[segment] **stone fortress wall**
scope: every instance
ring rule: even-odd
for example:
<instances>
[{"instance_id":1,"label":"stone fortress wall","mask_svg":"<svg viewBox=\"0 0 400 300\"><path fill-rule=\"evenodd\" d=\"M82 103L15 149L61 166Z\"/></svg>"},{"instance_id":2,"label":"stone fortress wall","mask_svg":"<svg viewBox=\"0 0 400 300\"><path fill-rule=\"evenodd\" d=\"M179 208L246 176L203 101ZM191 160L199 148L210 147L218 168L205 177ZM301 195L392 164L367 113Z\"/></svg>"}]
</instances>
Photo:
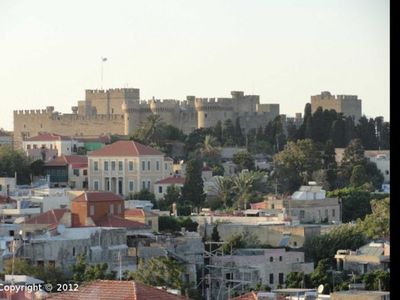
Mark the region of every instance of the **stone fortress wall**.
<instances>
[{"instance_id":1,"label":"stone fortress wall","mask_svg":"<svg viewBox=\"0 0 400 300\"><path fill-rule=\"evenodd\" d=\"M79 101L77 106L72 106L72 113L64 114L55 111L51 105L44 110L24 110L14 111L14 137L16 146L20 148L22 139L35 136L41 132L48 132L70 136L112 134L131 135L140 123L145 121L150 114L159 114L163 122L179 128L187 134L198 128L215 126L219 120L223 122L229 118L234 122L238 117L244 131L263 126L279 115L279 104L260 104L259 95L246 95L241 91L231 91L232 98L197 98L193 96L187 96L185 101L167 99L161 100L153 99L146 101L140 99L140 90L132 88L123 88L119 89L99 90L85 90L85 100Z\"/></svg>"},{"instance_id":2,"label":"stone fortress wall","mask_svg":"<svg viewBox=\"0 0 400 300\"><path fill-rule=\"evenodd\" d=\"M335 112L341 113L345 116L350 116L354 118L356 123L361 117L362 112L361 99L358 99L358 95L336 95L338 96L331 95L331 93L327 91L323 91L320 95L311 96L311 108L313 114L320 106L324 110L329 110L333 109L337 111Z\"/></svg>"}]
</instances>

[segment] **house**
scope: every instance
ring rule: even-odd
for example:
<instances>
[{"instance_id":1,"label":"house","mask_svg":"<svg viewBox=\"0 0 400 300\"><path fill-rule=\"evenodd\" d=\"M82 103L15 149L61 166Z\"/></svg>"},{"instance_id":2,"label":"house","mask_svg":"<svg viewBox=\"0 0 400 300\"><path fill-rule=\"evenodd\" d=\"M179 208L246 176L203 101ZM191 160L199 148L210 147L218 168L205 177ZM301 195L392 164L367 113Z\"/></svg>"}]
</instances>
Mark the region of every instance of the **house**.
<instances>
[{"instance_id":1,"label":"house","mask_svg":"<svg viewBox=\"0 0 400 300\"><path fill-rule=\"evenodd\" d=\"M172 176L172 160L166 158L162 152L134 141L118 141L103 148L92 152L88 154L89 167L88 171L89 175L89 190L110 191L125 196L138 192L141 190L146 189L153 191L155 183L162 179Z\"/></svg>"},{"instance_id":2,"label":"house","mask_svg":"<svg viewBox=\"0 0 400 300\"><path fill-rule=\"evenodd\" d=\"M321 186L311 185L307 186L301 186L299 190L293 193L291 197L284 198L276 197L268 197L262 202L249 204L252 209L263 210L280 211L284 213L288 219L293 218L297 218L302 223L341 223L341 208L340 199L336 198L326 198L326 192Z\"/></svg>"},{"instance_id":3,"label":"house","mask_svg":"<svg viewBox=\"0 0 400 300\"><path fill-rule=\"evenodd\" d=\"M167 191L168 187L173 185L177 187L182 188L185 182L185 178L184 177L176 176L172 176L174 177L169 177L155 182L154 187L154 193L157 200L163 198Z\"/></svg>"},{"instance_id":4,"label":"house","mask_svg":"<svg viewBox=\"0 0 400 300\"><path fill-rule=\"evenodd\" d=\"M153 232L158 232L159 229L158 224L158 215L150 211L142 209L137 209L133 208L135 209L126 209L125 212L125 218L129 220L135 221L146 225L151 226Z\"/></svg>"},{"instance_id":5,"label":"house","mask_svg":"<svg viewBox=\"0 0 400 300\"><path fill-rule=\"evenodd\" d=\"M383 241L376 241L365 245L355 251L347 250L338 250L335 256L337 262L337 266L338 270L354 271L357 274L364 274L373 270L377 269L381 269L386 271L390 271L390 243Z\"/></svg>"},{"instance_id":6,"label":"house","mask_svg":"<svg viewBox=\"0 0 400 300\"><path fill-rule=\"evenodd\" d=\"M83 143L80 142L73 137L64 136L52 133L41 133L39 135L25 139L22 143L23 149L30 158L37 159L41 159L47 161L57 156L77 154L78 148L83 146Z\"/></svg>"},{"instance_id":7,"label":"house","mask_svg":"<svg viewBox=\"0 0 400 300\"><path fill-rule=\"evenodd\" d=\"M230 255L215 255L211 256L209 265L210 277L209 286L211 294L211 298L216 299L216 295L228 296L228 293L232 293L236 290L240 292L245 285L248 288L255 288L258 284L267 285L274 289L285 284L286 276L291 272L303 272L307 274L311 273L314 269L313 263L305 263L303 252L291 251L287 251L283 248L276 248L272 249L238 249Z\"/></svg>"},{"instance_id":8,"label":"house","mask_svg":"<svg viewBox=\"0 0 400 300\"><path fill-rule=\"evenodd\" d=\"M384 177L384 183L390 183L390 150L365 150L364 153L364 157L368 159L370 162L374 162L379 170L380 170ZM335 148L335 159L337 164L340 165L344 155L345 148Z\"/></svg>"},{"instance_id":9,"label":"house","mask_svg":"<svg viewBox=\"0 0 400 300\"><path fill-rule=\"evenodd\" d=\"M86 156L72 155L61 155L49 161L44 164L44 171L46 175L50 177L50 187L64 187L68 186L74 189L87 189L88 185L88 160Z\"/></svg>"},{"instance_id":10,"label":"house","mask_svg":"<svg viewBox=\"0 0 400 300\"><path fill-rule=\"evenodd\" d=\"M85 259L88 264L92 264L107 263L110 270L117 268L120 263L119 256L125 269L134 267L135 263L134 259L128 257L128 249L126 235L128 230L124 228L90 227L68 228L59 225L55 229L47 231L42 234L33 235L29 239L20 241L16 245L15 257L21 257L27 259L32 265L59 268L69 275L71 271L70 266L75 264L79 255L85 255Z\"/></svg>"},{"instance_id":11,"label":"house","mask_svg":"<svg viewBox=\"0 0 400 300\"><path fill-rule=\"evenodd\" d=\"M168 291L133 281L102 280L98 280L80 285L78 290L51 294L47 299L64 300L77 300L84 299L88 300L109 299L124 299L147 300L157 300L161 299L166 300L183 300L188 298L182 296L170 293Z\"/></svg>"}]
</instances>

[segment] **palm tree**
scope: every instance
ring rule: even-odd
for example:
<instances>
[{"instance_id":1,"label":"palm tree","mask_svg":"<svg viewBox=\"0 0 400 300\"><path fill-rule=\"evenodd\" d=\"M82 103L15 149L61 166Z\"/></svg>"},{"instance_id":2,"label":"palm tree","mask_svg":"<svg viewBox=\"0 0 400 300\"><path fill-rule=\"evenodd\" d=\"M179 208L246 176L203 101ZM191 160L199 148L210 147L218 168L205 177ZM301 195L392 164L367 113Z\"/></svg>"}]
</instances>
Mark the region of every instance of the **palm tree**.
<instances>
[{"instance_id":1,"label":"palm tree","mask_svg":"<svg viewBox=\"0 0 400 300\"><path fill-rule=\"evenodd\" d=\"M220 176L216 178L216 179L214 187L212 189L218 196L218 197L223 203L225 208L231 207L232 203L232 187L233 183L231 178L227 176L224 177Z\"/></svg>"},{"instance_id":2,"label":"palm tree","mask_svg":"<svg viewBox=\"0 0 400 300\"><path fill-rule=\"evenodd\" d=\"M153 141L154 138L157 130L157 128L159 128L161 124L161 118L159 115L153 114L148 116L146 121L140 124L139 128L136 131L133 136L133 138L138 140L145 144L148 144Z\"/></svg>"},{"instance_id":3,"label":"palm tree","mask_svg":"<svg viewBox=\"0 0 400 300\"><path fill-rule=\"evenodd\" d=\"M217 140L214 136L210 135L206 135L203 142L200 146L200 152L202 156L202 157L207 158L214 159L218 156L220 151L219 150L217 146L218 144Z\"/></svg>"},{"instance_id":4,"label":"palm tree","mask_svg":"<svg viewBox=\"0 0 400 300\"><path fill-rule=\"evenodd\" d=\"M247 209L247 203L249 199L253 187L255 183L261 179L264 175L264 173L259 171L252 171L250 172L241 172L233 178L233 186L232 188L236 195L238 203L238 207L240 207L243 202L243 209Z\"/></svg>"}]
</instances>

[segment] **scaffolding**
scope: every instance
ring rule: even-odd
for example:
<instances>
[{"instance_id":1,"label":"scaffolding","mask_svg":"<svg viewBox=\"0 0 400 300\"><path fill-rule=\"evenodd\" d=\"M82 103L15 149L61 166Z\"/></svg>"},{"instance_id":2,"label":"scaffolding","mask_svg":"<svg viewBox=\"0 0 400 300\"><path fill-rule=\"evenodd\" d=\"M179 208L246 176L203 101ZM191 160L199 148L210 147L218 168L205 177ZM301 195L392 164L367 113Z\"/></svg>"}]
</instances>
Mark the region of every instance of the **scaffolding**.
<instances>
[{"instance_id":1,"label":"scaffolding","mask_svg":"<svg viewBox=\"0 0 400 300\"><path fill-rule=\"evenodd\" d=\"M217 256L232 256L232 247L231 245L229 253L224 253L224 245L229 244L226 242L219 242L207 241L205 244L205 248L203 257L204 259L204 266L202 270L202 279L200 283L202 286L202 295L208 300L223 300L230 299L232 294L236 292L243 293L247 291L247 287L254 284L259 278L257 269L253 267L236 267L234 261L230 260L229 262L218 262Z\"/></svg>"}]
</instances>

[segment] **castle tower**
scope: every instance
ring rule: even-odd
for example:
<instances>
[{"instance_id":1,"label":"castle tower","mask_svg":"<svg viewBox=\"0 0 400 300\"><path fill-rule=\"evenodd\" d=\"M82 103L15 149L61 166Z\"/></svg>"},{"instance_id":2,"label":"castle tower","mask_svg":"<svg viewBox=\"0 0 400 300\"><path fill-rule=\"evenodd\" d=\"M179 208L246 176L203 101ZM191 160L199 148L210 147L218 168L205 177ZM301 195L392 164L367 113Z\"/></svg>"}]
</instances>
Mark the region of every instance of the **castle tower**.
<instances>
[{"instance_id":1,"label":"castle tower","mask_svg":"<svg viewBox=\"0 0 400 300\"><path fill-rule=\"evenodd\" d=\"M229 118L232 119L233 114L233 107L231 103L230 99L217 99L217 102L214 97L209 99L205 98L199 98L195 100L195 107L197 112L198 120L198 128L206 128L211 127L216 125L218 121L222 122Z\"/></svg>"},{"instance_id":2,"label":"castle tower","mask_svg":"<svg viewBox=\"0 0 400 300\"><path fill-rule=\"evenodd\" d=\"M139 100L134 100L136 101L126 101L123 103L121 108L123 112L124 116L124 134L127 135L131 135L134 131L139 126L140 120L140 105Z\"/></svg>"}]
</instances>

